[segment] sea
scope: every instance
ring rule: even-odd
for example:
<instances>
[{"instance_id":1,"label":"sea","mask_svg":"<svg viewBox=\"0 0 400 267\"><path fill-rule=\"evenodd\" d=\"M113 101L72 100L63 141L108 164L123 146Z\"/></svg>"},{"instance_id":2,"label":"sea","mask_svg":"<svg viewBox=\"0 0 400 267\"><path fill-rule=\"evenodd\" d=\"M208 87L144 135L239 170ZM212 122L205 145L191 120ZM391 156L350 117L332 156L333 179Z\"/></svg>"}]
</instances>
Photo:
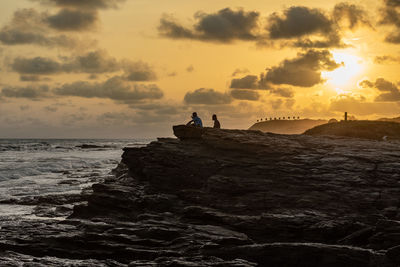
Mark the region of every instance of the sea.
<instances>
[{"instance_id":1,"label":"sea","mask_svg":"<svg viewBox=\"0 0 400 267\"><path fill-rule=\"evenodd\" d=\"M121 160L122 148L127 147L140 147L150 143L152 139L104 140L96 139L0 139L0 226L2 221L18 220L41 219L35 211L35 205L30 205L26 200L55 195L75 195L108 177Z\"/></svg>"}]
</instances>

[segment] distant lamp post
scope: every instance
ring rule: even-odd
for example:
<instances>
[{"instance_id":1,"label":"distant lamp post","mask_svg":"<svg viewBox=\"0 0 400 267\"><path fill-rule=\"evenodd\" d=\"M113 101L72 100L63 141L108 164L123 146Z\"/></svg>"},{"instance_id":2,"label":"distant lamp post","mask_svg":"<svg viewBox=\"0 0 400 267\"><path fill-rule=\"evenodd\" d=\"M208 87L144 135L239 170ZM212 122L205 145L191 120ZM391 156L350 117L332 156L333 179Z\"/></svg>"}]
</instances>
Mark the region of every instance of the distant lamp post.
<instances>
[{"instance_id":1,"label":"distant lamp post","mask_svg":"<svg viewBox=\"0 0 400 267\"><path fill-rule=\"evenodd\" d=\"M348 121L348 114L349 113L345 112L344 119L346 121Z\"/></svg>"}]
</instances>

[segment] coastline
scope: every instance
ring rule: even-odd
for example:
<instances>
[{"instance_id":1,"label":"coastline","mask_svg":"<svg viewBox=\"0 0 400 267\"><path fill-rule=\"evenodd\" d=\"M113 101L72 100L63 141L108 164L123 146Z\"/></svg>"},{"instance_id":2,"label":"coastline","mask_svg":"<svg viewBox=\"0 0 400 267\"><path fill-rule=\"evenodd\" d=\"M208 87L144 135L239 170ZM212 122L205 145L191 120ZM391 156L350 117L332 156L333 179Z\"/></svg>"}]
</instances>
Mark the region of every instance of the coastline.
<instances>
[{"instance_id":1,"label":"coastline","mask_svg":"<svg viewBox=\"0 0 400 267\"><path fill-rule=\"evenodd\" d=\"M92 192L84 197L87 204L75 205L73 214L63 221L32 224L28 222L0 229L2 235L0 260L8 260L11 264L30 257L49 264L78 262L100 266L240 266L387 266L397 266L398 260L400 226L398 173L400 173L399 156L396 144L357 139L268 134L255 131L200 129L178 126L174 133L182 139L162 138L141 148L125 148L121 163L105 181L92 186Z\"/></svg>"}]
</instances>

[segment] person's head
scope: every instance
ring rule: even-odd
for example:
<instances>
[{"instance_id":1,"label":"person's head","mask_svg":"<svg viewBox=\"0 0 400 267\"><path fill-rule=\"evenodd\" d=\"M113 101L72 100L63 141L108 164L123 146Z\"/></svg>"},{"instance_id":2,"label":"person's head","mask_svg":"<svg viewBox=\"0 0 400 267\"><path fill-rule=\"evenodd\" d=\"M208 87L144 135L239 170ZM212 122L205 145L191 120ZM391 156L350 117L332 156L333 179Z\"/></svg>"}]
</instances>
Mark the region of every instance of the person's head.
<instances>
[{"instance_id":1,"label":"person's head","mask_svg":"<svg viewBox=\"0 0 400 267\"><path fill-rule=\"evenodd\" d=\"M195 112L192 113L192 118L193 118L197 117L197 113Z\"/></svg>"},{"instance_id":2,"label":"person's head","mask_svg":"<svg viewBox=\"0 0 400 267\"><path fill-rule=\"evenodd\" d=\"M217 115L215 114L212 115L212 120L217 120Z\"/></svg>"}]
</instances>

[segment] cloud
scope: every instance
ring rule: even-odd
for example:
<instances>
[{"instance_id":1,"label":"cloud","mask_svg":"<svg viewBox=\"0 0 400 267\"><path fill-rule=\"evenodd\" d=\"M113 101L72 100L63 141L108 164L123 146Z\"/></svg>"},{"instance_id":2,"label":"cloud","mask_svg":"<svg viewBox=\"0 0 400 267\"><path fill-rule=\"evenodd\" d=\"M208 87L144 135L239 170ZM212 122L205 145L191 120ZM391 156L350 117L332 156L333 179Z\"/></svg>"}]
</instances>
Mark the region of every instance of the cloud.
<instances>
[{"instance_id":1,"label":"cloud","mask_svg":"<svg viewBox=\"0 0 400 267\"><path fill-rule=\"evenodd\" d=\"M285 84L302 87L311 87L324 81L321 76L321 71L331 71L341 66L333 60L332 55L328 50L316 50L312 49L307 51L298 53L296 58L284 60L280 65L269 68L265 74L262 74L258 77L254 75L248 75L242 78L234 79L231 82L231 88L238 89L272 89L274 93L282 95L287 97L292 94L288 89L283 90L282 88L274 88L273 84L278 85Z\"/></svg>"},{"instance_id":2,"label":"cloud","mask_svg":"<svg viewBox=\"0 0 400 267\"><path fill-rule=\"evenodd\" d=\"M148 81L152 81L157 80L157 76L154 70L146 63L140 61L138 62L129 61L125 60L121 65L125 72L125 78L130 81L142 81L140 82Z\"/></svg>"},{"instance_id":3,"label":"cloud","mask_svg":"<svg viewBox=\"0 0 400 267\"><path fill-rule=\"evenodd\" d=\"M12 70L21 74L40 75L47 75L63 73L83 73L96 74L111 73L119 71L124 71L124 78L129 81L153 81L157 79L157 75L156 74L149 65L143 62L135 62L128 60L119 61L116 59L107 55L107 53L101 50L96 50L85 54L73 57L65 57L60 60L56 60L49 58L40 57L30 58L16 58L11 65Z\"/></svg>"},{"instance_id":4,"label":"cloud","mask_svg":"<svg viewBox=\"0 0 400 267\"><path fill-rule=\"evenodd\" d=\"M74 96L88 98L102 98L109 99L125 103L130 103L139 102L143 100L148 100L161 99L164 95L161 89L155 85L131 84L120 77L116 76L102 83L92 83L81 81L62 85L62 86L54 89L54 94L62 96Z\"/></svg>"},{"instance_id":5,"label":"cloud","mask_svg":"<svg viewBox=\"0 0 400 267\"><path fill-rule=\"evenodd\" d=\"M231 76L234 77L240 74L244 74L249 73L249 70L244 68L242 69L237 68L232 74Z\"/></svg>"},{"instance_id":6,"label":"cloud","mask_svg":"<svg viewBox=\"0 0 400 267\"><path fill-rule=\"evenodd\" d=\"M265 76L266 81L275 84L286 84L303 87L311 87L324 81L321 76L321 71L325 70L327 71L331 71L341 66L333 60L332 55L328 50L324 50L320 51L316 50L309 50L305 52L298 53L297 57L293 59L285 60L278 66L273 67L268 70Z\"/></svg>"},{"instance_id":7,"label":"cloud","mask_svg":"<svg viewBox=\"0 0 400 267\"><path fill-rule=\"evenodd\" d=\"M248 75L242 78L240 78L232 79L231 83L230 88L237 89L270 89L271 87L267 82L264 74L260 74L260 76L259 77L255 75Z\"/></svg>"},{"instance_id":8,"label":"cloud","mask_svg":"<svg viewBox=\"0 0 400 267\"><path fill-rule=\"evenodd\" d=\"M61 9L57 14L48 16L46 19L46 21L51 28L61 31L80 31L93 29L98 19L97 13L92 11L81 10Z\"/></svg>"},{"instance_id":9,"label":"cloud","mask_svg":"<svg viewBox=\"0 0 400 267\"><path fill-rule=\"evenodd\" d=\"M360 86L364 87L375 88L382 92L375 100L377 102L395 102L400 101L400 91L398 87L398 86L393 83L382 78L378 78L375 82L370 82L372 81L365 80L360 83Z\"/></svg>"},{"instance_id":10,"label":"cloud","mask_svg":"<svg viewBox=\"0 0 400 267\"><path fill-rule=\"evenodd\" d=\"M354 4L346 3L347 2L343 2L336 5L335 6L333 12L333 17L334 21L338 24L344 20L347 20L347 28L352 29L352 30L360 26L366 26L372 28L372 25L368 17L368 15L366 11L361 7Z\"/></svg>"},{"instance_id":11,"label":"cloud","mask_svg":"<svg viewBox=\"0 0 400 267\"><path fill-rule=\"evenodd\" d=\"M375 63L380 64L400 63L400 56L382 55L384 56L376 56L374 60Z\"/></svg>"},{"instance_id":12,"label":"cloud","mask_svg":"<svg viewBox=\"0 0 400 267\"><path fill-rule=\"evenodd\" d=\"M29 59L25 58L16 58L12 64L11 67L13 70L21 74L46 75L58 73L62 71L62 65L59 63L51 59L47 58L39 57Z\"/></svg>"},{"instance_id":13,"label":"cloud","mask_svg":"<svg viewBox=\"0 0 400 267\"><path fill-rule=\"evenodd\" d=\"M57 47L71 49L80 46L80 42L76 39L63 34L59 34L51 31L51 30L45 22L47 17L47 13L40 13L33 9L20 9L15 12L10 23L9 23L0 29L0 42L5 45L35 45L49 47Z\"/></svg>"},{"instance_id":14,"label":"cloud","mask_svg":"<svg viewBox=\"0 0 400 267\"><path fill-rule=\"evenodd\" d=\"M35 75L21 75L20 77L20 81L25 82L33 82L48 81L51 79L47 78L42 78L41 76Z\"/></svg>"},{"instance_id":15,"label":"cloud","mask_svg":"<svg viewBox=\"0 0 400 267\"><path fill-rule=\"evenodd\" d=\"M271 90L271 94L272 93L279 96L287 98L292 98L294 97L294 93L293 89L289 88L275 88Z\"/></svg>"},{"instance_id":16,"label":"cloud","mask_svg":"<svg viewBox=\"0 0 400 267\"><path fill-rule=\"evenodd\" d=\"M241 100L256 101L260 99L260 95L257 91L253 90L247 90L237 89L233 89L235 90L231 90L230 95L235 99Z\"/></svg>"},{"instance_id":17,"label":"cloud","mask_svg":"<svg viewBox=\"0 0 400 267\"><path fill-rule=\"evenodd\" d=\"M54 106L47 106L43 108L45 109L44 110L48 112L52 112L53 113L58 111L58 108Z\"/></svg>"},{"instance_id":18,"label":"cloud","mask_svg":"<svg viewBox=\"0 0 400 267\"><path fill-rule=\"evenodd\" d=\"M282 15L274 12L268 19L268 24L267 29L269 33L269 38L272 40L280 40L284 39L288 40L293 39L297 39L297 41L288 44L298 47L309 48L318 48L341 47L345 46L342 41L335 22L326 14L322 10L300 6L294 6L285 10ZM315 36L323 38L319 40L314 38ZM314 37L313 39L309 37Z\"/></svg>"},{"instance_id":19,"label":"cloud","mask_svg":"<svg viewBox=\"0 0 400 267\"><path fill-rule=\"evenodd\" d=\"M186 39L226 43L231 43L238 40L255 42L259 46L273 46L275 42L279 42L281 46L291 46L305 48L343 48L349 46L342 41L341 30L345 29L349 29L353 30L360 26L367 26L373 28L368 19L368 15L362 7L344 2L336 5L331 12L326 12L320 9L304 7L305 6L293 6L286 9L281 13L274 12L267 18L265 26L260 19L260 13L256 11L251 11L247 12L242 9L233 10L229 8L222 9L215 13L211 13L197 12L194 17L196 23L191 27L186 27L177 22L173 17L165 15L160 19L160 23L158 29L161 36L173 39Z\"/></svg>"},{"instance_id":20,"label":"cloud","mask_svg":"<svg viewBox=\"0 0 400 267\"><path fill-rule=\"evenodd\" d=\"M238 40L249 41L258 39L255 32L258 28L259 13L254 11L248 12L241 9L233 10L229 8L225 8L220 10L216 13L209 14L201 12L196 13L194 17L196 21L192 28L187 28L176 22L173 18L166 16L162 17L158 28L160 35L174 39L190 39L206 41L213 41L225 43L229 43Z\"/></svg>"},{"instance_id":21,"label":"cloud","mask_svg":"<svg viewBox=\"0 0 400 267\"><path fill-rule=\"evenodd\" d=\"M331 21L321 10L317 9L311 9L306 7L298 6L294 6L285 10L283 15L278 15L277 13L273 13L268 19L269 23L267 27L271 39L286 39L293 38L316 33L327 35L331 34L333 26Z\"/></svg>"},{"instance_id":22,"label":"cloud","mask_svg":"<svg viewBox=\"0 0 400 267\"><path fill-rule=\"evenodd\" d=\"M44 5L51 5L61 7L79 8L92 9L103 9L116 8L120 5L118 4L125 2L125 0L32 0L36 2L40 2Z\"/></svg>"},{"instance_id":23,"label":"cloud","mask_svg":"<svg viewBox=\"0 0 400 267\"><path fill-rule=\"evenodd\" d=\"M347 113L363 116L377 114L393 114L393 111L399 111L399 105L392 103L388 103L370 102L366 101L365 97L361 96L345 95L341 95L334 99L332 99L329 108L329 110L337 112L349 112Z\"/></svg>"},{"instance_id":24,"label":"cloud","mask_svg":"<svg viewBox=\"0 0 400 267\"><path fill-rule=\"evenodd\" d=\"M11 98L23 98L35 100L46 97L49 95L50 91L49 87L46 85L42 85L38 86L17 87L4 87L2 90L2 96L8 97Z\"/></svg>"},{"instance_id":25,"label":"cloud","mask_svg":"<svg viewBox=\"0 0 400 267\"><path fill-rule=\"evenodd\" d=\"M32 107L28 105L21 105L20 108L21 111L25 111L30 109Z\"/></svg>"},{"instance_id":26,"label":"cloud","mask_svg":"<svg viewBox=\"0 0 400 267\"><path fill-rule=\"evenodd\" d=\"M67 61L63 64L63 68L65 72L89 73L93 74L97 74L115 72L121 69L120 63L116 59L109 56L105 51L101 50L97 50L95 51L91 51L85 54L77 56L73 58L66 58L65 61Z\"/></svg>"},{"instance_id":27,"label":"cloud","mask_svg":"<svg viewBox=\"0 0 400 267\"><path fill-rule=\"evenodd\" d=\"M273 110L276 110L280 109L284 102L282 99L274 99L276 100L271 100L270 103Z\"/></svg>"},{"instance_id":28,"label":"cloud","mask_svg":"<svg viewBox=\"0 0 400 267\"><path fill-rule=\"evenodd\" d=\"M190 104L195 104L214 105L229 104L232 102L232 98L229 94L216 91L212 89L201 88L190 92L187 92L184 98L185 103Z\"/></svg>"},{"instance_id":29,"label":"cloud","mask_svg":"<svg viewBox=\"0 0 400 267\"><path fill-rule=\"evenodd\" d=\"M186 71L190 73L194 71L195 69L193 65L191 65L187 67L186 70Z\"/></svg>"},{"instance_id":30,"label":"cloud","mask_svg":"<svg viewBox=\"0 0 400 267\"><path fill-rule=\"evenodd\" d=\"M382 25L387 25L391 26L395 29L394 30L386 36L385 41L391 43L399 44L400 42L400 11L399 13L400 2L397 0L384 0L384 6L381 10L381 14L380 23Z\"/></svg>"}]
</instances>

